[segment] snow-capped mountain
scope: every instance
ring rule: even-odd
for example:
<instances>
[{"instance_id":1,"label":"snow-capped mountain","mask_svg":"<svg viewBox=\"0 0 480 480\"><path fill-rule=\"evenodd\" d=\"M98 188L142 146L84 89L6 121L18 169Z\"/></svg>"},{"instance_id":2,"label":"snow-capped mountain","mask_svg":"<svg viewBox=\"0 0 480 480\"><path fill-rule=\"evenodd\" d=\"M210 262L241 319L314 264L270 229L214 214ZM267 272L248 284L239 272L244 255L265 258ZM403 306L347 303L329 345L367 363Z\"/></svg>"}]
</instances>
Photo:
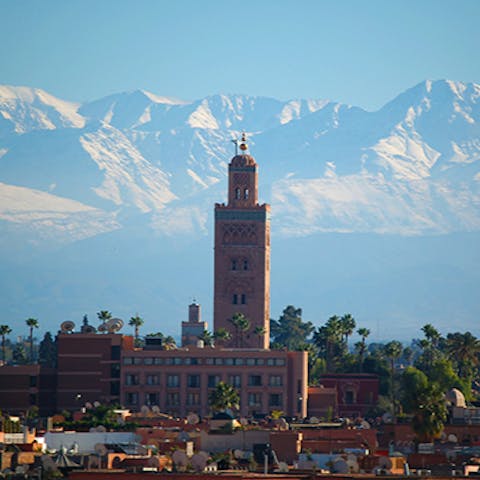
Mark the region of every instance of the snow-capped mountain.
<instances>
[{"instance_id":1,"label":"snow-capped mountain","mask_svg":"<svg viewBox=\"0 0 480 480\"><path fill-rule=\"evenodd\" d=\"M251 153L260 165L260 200L272 203L272 230L277 240L314 236L319 233L361 235L386 234L408 238L429 235L466 234L480 232L480 84L429 80L412 87L375 112L326 100L310 99L283 101L271 98L220 94L188 102L139 90L116 94L80 105L60 99L37 88L0 86L0 229L4 251L23 242L38 246L84 245L87 240L116 238L118 244L144 231L144 238L174 238L176 242L205 239L211 232L213 202L225 200L227 164L234 153L233 139L246 131ZM92 247L90 255L101 254Z\"/></svg>"}]
</instances>

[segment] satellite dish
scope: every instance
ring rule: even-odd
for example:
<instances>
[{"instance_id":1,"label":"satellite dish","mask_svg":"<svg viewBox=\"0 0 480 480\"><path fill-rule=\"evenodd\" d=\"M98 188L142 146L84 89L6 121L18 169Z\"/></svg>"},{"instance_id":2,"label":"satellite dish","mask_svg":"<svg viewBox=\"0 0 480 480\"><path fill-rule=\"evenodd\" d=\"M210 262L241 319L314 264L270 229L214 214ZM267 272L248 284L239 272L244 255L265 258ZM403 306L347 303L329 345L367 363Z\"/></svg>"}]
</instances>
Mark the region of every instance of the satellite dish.
<instances>
[{"instance_id":1,"label":"satellite dish","mask_svg":"<svg viewBox=\"0 0 480 480\"><path fill-rule=\"evenodd\" d=\"M87 409L92 409L93 407L93 406L91 402L87 402L86 401L85 406Z\"/></svg>"},{"instance_id":2,"label":"satellite dish","mask_svg":"<svg viewBox=\"0 0 480 480\"><path fill-rule=\"evenodd\" d=\"M243 417L241 417L240 420L240 424L243 426L247 426L249 424L248 419L247 419Z\"/></svg>"},{"instance_id":3,"label":"satellite dish","mask_svg":"<svg viewBox=\"0 0 480 480\"><path fill-rule=\"evenodd\" d=\"M359 473L360 467L359 469L359 465L356 459L356 458L354 459L347 459L347 462L346 462L349 469L349 472L347 473Z\"/></svg>"},{"instance_id":4,"label":"satellite dish","mask_svg":"<svg viewBox=\"0 0 480 480\"><path fill-rule=\"evenodd\" d=\"M99 401L94 401L93 404L94 407L97 408L102 405L101 404Z\"/></svg>"},{"instance_id":5,"label":"satellite dish","mask_svg":"<svg viewBox=\"0 0 480 480\"><path fill-rule=\"evenodd\" d=\"M109 333L114 333L118 331L124 326L124 322L122 319L118 318L112 318L107 321L105 325L108 332Z\"/></svg>"},{"instance_id":6,"label":"satellite dish","mask_svg":"<svg viewBox=\"0 0 480 480\"><path fill-rule=\"evenodd\" d=\"M203 455L199 454L194 454L191 459L191 463L195 471L198 473L202 472L205 468L207 463L207 461Z\"/></svg>"},{"instance_id":7,"label":"satellite dish","mask_svg":"<svg viewBox=\"0 0 480 480\"><path fill-rule=\"evenodd\" d=\"M381 469L390 470L392 467L392 463L389 457L380 457L379 460L378 464Z\"/></svg>"},{"instance_id":8,"label":"satellite dish","mask_svg":"<svg viewBox=\"0 0 480 480\"><path fill-rule=\"evenodd\" d=\"M103 332L107 331L107 324L105 323L101 323L103 324L99 325L98 330L99 332Z\"/></svg>"},{"instance_id":9,"label":"satellite dish","mask_svg":"<svg viewBox=\"0 0 480 480\"><path fill-rule=\"evenodd\" d=\"M287 473L289 472L289 468L287 463L282 461L278 463L278 467L277 471L281 473Z\"/></svg>"},{"instance_id":10,"label":"satellite dish","mask_svg":"<svg viewBox=\"0 0 480 480\"><path fill-rule=\"evenodd\" d=\"M317 424L319 423L319 419L317 417L313 416L311 418L310 416L309 423L312 424Z\"/></svg>"},{"instance_id":11,"label":"satellite dish","mask_svg":"<svg viewBox=\"0 0 480 480\"><path fill-rule=\"evenodd\" d=\"M384 423L392 423L393 419L392 415L389 413L387 412L382 415L382 419Z\"/></svg>"},{"instance_id":12,"label":"satellite dish","mask_svg":"<svg viewBox=\"0 0 480 480\"><path fill-rule=\"evenodd\" d=\"M65 321L61 323L60 328L62 333L70 333L74 330L75 326L75 323L72 321Z\"/></svg>"},{"instance_id":13,"label":"satellite dish","mask_svg":"<svg viewBox=\"0 0 480 480\"><path fill-rule=\"evenodd\" d=\"M190 425L194 425L199 423L200 420L198 415L195 413L190 413L187 417L187 421Z\"/></svg>"},{"instance_id":14,"label":"satellite dish","mask_svg":"<svg viewBox=\"0 0 480 480\"><path fill-rule=\"evenodd\" d=\"M172 460L175 464L176 466L181 467L186 467L188 463L188 459L187 456L184 451L180 450L176 450L172 455Z\"/></svg>"},{"instance_id":15,"label":"satellite dish","mask_svg":"<svg viewBox=\"0 0 480 480\"><path fill-rule=\"evenodd\" d=\"M154 405L151 410L152 410L152 412L156 414L160 413L160 408L156 405Z\"/></svg>"},{"instance_id":16,"label":"satellite dish","mask_svg":"<svg viewBox=\"0 0 480 480\"><path fill-rule=\"evenodd\" d=\"M338 473L345 474L349 473L349 467L347 463L343 458L339 457L333 461L333 465L332 467L333 473Z\"/></svg>"},{"instance_id":17,"label":"satellite dish","mask_svg":"<svg viewBox=\"0 0 480 480\"><path fill-rule=\"evenodd\" d=\"M141 409L140 409L142 414L146 416L147 415L150 413L150 408L146 405L142 405Z\"/></svg>"},{"instance_id":18,"label":"satellite dish","mask_svg":"<svg viewBox=\"0 0 480 480\"><path fill-rule=\"evenodd\" d=\"M289 425L285 418L281 417L279 421L279 426L281 430L288 430L289 426Z\"/></svg>"},{"instance_id":19,"label":"satellite dish","mask_svg":"<svg viewBox=\"0 0 480 480\"><path fill-rule=\"evenodd\" d=\"M244 457L244 453L243 451L239 449L235 449L233 453L235 458L238 459L243 459Z\"/></svg>"},{"instance_id":20,"label":"satellite dish","mask_svg":"<svg viewBox=\"0 0 480 480\"><path fill-rule=\"evenodd\" d=\"M371 427L368 421L364 420L362 420L360 426L364 429L370 429Z\"/></svg>"},{"instance_id":21,"label":"satellite dish","mask_svg":"<svg viewBox=\"0 0 480 480\"><path fill-rule=\"evenodd\" d=\"M99 456L105 456L107 453L107 449L105 445L101 443L97 443L94 447L95 453Z\"/></svg>"},{"instance_id":22,"label":"satellite dish","mask_svg":"<svg viewBox=\"0 0 480 480\"><path fill-rule=\"evenodd\" d=\"M101 425L99 425L98 427L97 425L96 431L101 433L105 433L107 430L105 426Z\"/></svg>"},{"instance_id":23,"label":"satellite dish","mask_svg":"<svg viewBox=\"0 0 480 480\"><path fill-rule=\"evenodd\" d=\"M449 434L447 438L448 442L454 443L458 443L458 439L456 435L454 434Z\"/></svg>"}]
</instances>

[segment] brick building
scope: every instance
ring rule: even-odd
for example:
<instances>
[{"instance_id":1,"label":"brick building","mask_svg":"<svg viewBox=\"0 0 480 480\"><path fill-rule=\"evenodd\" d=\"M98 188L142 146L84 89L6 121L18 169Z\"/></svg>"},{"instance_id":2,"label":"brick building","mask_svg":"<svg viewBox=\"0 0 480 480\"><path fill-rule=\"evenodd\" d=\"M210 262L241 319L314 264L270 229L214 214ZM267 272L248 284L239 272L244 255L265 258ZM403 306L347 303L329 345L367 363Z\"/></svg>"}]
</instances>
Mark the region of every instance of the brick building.
<instances>
[{"instance_id":1,"label":"brick building","mask_svg":"<svg viewBox=\"0 0 480 480\"><path fill-rule=\"evenodd\" d=\"M228 204L215 204L214 288L214 329L224 328L232 334L229 346L234 347L269 348L270 296L270 237L269 204L258 204L258 167L253 157L243 153L233 157L229 165L228 176ZM250 321L250 329L243 335L235 335L236 331L230 320L236 312L242 314ZM247 149L244 135L239 148L245 153ZM264 334L254 334L256 329Z\"/></svg>"}]
</instances>

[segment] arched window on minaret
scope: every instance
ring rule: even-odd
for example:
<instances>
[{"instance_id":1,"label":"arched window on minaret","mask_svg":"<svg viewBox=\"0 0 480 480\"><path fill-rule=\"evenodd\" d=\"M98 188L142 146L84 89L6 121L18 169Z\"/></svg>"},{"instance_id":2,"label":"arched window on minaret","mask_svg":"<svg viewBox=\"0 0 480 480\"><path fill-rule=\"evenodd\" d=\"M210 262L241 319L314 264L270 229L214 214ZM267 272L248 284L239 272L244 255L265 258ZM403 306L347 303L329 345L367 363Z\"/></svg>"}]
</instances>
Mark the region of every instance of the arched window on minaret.
<instances>
[{"instance_id":1,"label":"arched window on minaret","mask_svg":"<svg viewBox=\"0 0 480 480\"><path fill-rule=\"evenodd\" d=\"M235 190L235 199L240 200L241 198L241 192L240 188L237 187Z\"/></svg>"},{"instance_id":2,"label":"arched window on minaret","mask_svg":"<svg viewBox=\"0 0 480 480\"><path fill-rule=\"evenodd\" d=\"M248 200L249 196L249 190L250 189L246 188L244 190L244 199L247 200Z\"/></svg>"}]
</instances>

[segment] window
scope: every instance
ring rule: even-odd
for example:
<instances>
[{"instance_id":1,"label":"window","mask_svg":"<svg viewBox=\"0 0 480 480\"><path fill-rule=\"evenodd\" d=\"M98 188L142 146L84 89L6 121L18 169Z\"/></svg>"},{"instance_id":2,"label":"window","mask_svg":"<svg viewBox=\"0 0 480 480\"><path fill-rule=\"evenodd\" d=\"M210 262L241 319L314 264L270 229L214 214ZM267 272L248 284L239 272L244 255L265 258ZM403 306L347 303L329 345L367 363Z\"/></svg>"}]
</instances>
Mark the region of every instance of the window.
<instances>
[{"instance_id":1,"label":"window","mask_svg":"<svg viewBox=\"0 0 480 480\"><path fill-rule=\"evenodd\" d=\"M247 295L243 294L241 296L241 304L246 304L246 296Z\"/></svg>"},{"instance_id":2,"label":"window","mask_svg":"<svg viewBox=\"0 0 480 480\"><path fill-rule=\"evenodd\" d=\"M158 404L159 397L157 393L146 393L145 396L145 404L149 406L155 405L159 405Z\"/></svg>"},{"instance_id":3,"label":"window","mask_svg":"<svg viewBox=\"0 0 480 480\"><path fill-rule=\"evenodd\" d=\"M251 366L255 365L255 359L253 358L247 358L246 360L246 364L247 366Z\"/></svg>"},{"instance_id":4,"label":"window","mask_svg":"<svg viewBox=\"0 0 480 480\"><path fill-rule=\"evenodd\" d=\"M111 349L111 360L119 360L120 358L121 351L120 350L120 346L112 346Z\"/></svg>"},{"instance_id":5,"label":"window","mask_svg":"<svg viewBox=\"0 0 480 480\"><path fill-rule=\"evenodd\" d=\"M344 394L344 403L347 404L354 404L356 400L356 396L354 391L352 390L346 390Z\"/></svg>"},{"instance_id":6,"label":"window","mask_svg":"<svg viewBox=\"0 0 480 480\"><path fill-rule=\"evenodd\" d=\"M182 362L182 358L178 357L175 357L173 360L174 365L180 365L184 362Z\"/></svg>"},{"instance_id":7,"label":"window","mask_svg":"<svg viewBox=\"0 0 480 480\"><path fill-rule=\"evenodd\" d=\"M243 270L248 270L249 268L248 260L245 259L243 262Z\"/></svg>"},{"instance_id":8,"label":"window","mask_svg":"<svg viewBox=\"0 0 480 480\"><path fill-rule=\"evenodd\" d=\"M208 387L211 388L215 388L218 384L220 381L220 376L218 375L209 375L208 378Z\"/></svg>"},{"instance_id":9,"label":"window","mask_svg":"<svg viewBox=\"0 0 480 480\"><path fill-rule=\"evenodd\" d=\"M188 375L187 378L187 386L191 388L199 388L200 386L200 375Z\"/></svg>"},{"instance_id":10,"label":"window","mask_svg":"<svg viewBox=\"0 0 480 480\"><path fill-rule=\"evenodd\" d=\"M29 394L29 401L30 405L36 405L37 403L37 395L32 393L33 394Z\"/></svg>"},{"instance_id":11,"label":"window","mask_svg":"<svg viewBox=\"0 0 480 480\"><path fill-rule=\"evenodd\" d=\"M278 366L285 366L285 359L281 358L277 358L276 360L275 358L275 365Z\"/></svg>"},{"instance_id":12,"label":"window","mask_svg":"<svg viewBox=\"0 0 480 480\"><path fill-rule=\"evenodd\" d=\"M283 382L282 381L282 376L278 375L271 375L269 378L269 385L272 386L282 386Z\"/></svg>"},{"instance_id":13,"label":"window","mask_svg":"<svg viewBox=\"0 0 480 480\"><path fill-rule=\"evenodd\" d=\"M263 365L264 365L265 362L263 358L258 358L256 362L256 364L260 366Z\"/></svg>"},{"instance_id":14,"label":"window","mask_svg":"<svg viewBox=\"0 0 480 480\"><path fill-rule=\"evenodd\" d=\"M146 380L146 384L149 385L156 385L160 382L159 381L158 375L147 375Z\"/></svg>"},{"instance_id":15,"label":"window","mask_svg":"<svg viewBox=\"0 0 480 480\"><path fill-rule=\"evenodd\" d=\"M132 357L124 357L123 362L124 365L129 365L133 364L133 360Z\"/></svg>"},{"instance_id":16,"label":"window","mask_svg":"<svg viewBox=\"0 0 480 480\"><path fill-rule=\"evenodd\" d=\"M251 407L261 407L261 394L259 393L249 393L248 396L248 406Z\"/></svg>"},{"instance_id":17,"label":"window","mask_svg":"<svg viewBox=\"0 0 480 480\"><path fill-rule=\"evenodd\" d=\"M237 270L237 262L236 260L232 260L231 263L231 270Z\"/></svg>"},{"instance_id":18,"label":"window","mask_svg":"<svg viewBox=\"0 0 480 480\"><path fill-rule=\"evenodd\" d=\"M232 358L225 358L225 365L229 365L230 366L234 364L234 359Z\"/></svg>"},{"instance_id":19,"label":"window","mask_svg":"<svg viewBox=\"0 0 480 480\"><path fill-rule=\"evenodd\" d=\"M241 376L239 375L229 375L228 379L228 383L232 386L238 388L242 387L241 386Z\"/></svg>"},{"instance_id":20,"label":"window","mask_svg":"<svg viewBox=\"0 0 480 480\"><path fill-rule=\"evenodd\" d=\"M246 188L244 190L244 198L246 201L249 197L249 190L250 189Z\"/></svg>"},{"instance_id":21,"label":"window","mask_svg":"<svg viewBox=\"0 0 480 480\"><path fill-rule=\"evenodd\" d=\"M249 375L248 380L248 385L251 386L261 386L262 384L262 379L260 375Z\"/></svg>"},{"instance_id":22,"label":"window","mask_svg":"<svg viewBox=\"0 0 480 480\"><path fill-rule=\"evenodd\" d=\"M200 403L200 395L199 393L195 393L189 392L188 394L187 392L186 404L190 406L195 405L199 405Z\"/></svg>"},{"instance_id":23,"label":"window","mask_svg":"<svg viewBox=\"0 0 480 480\"><path fill-rule=\"evenodd\" d=\"M125 384L128 385L138 385L139 383L139 378L137 374L126 374L125 379Z\"/></svg>"},{"instance_id":24,"label":"window","mask_svg":"<svg viewBox=\"0 0 480 480\"><path fill-rule=\"evenodd\" d=\"M180 397L178 392L174 392L172 393L167 393L166 400L166 404L169 406L178 406L180 403Z\"/></svg>"},{"instance_id":25,"label":"window","mask_svg":"<svg viewBox=\"0 0 480 480\"><path fill-rule=\"evenodd\" d=\"M115 382L110 382L110 395L114 396L118 396L120 393L120 383L117 381L113 381Z\"/></svg>"},{"instance_id":26,"label":"window","mask_svg":"<svg viewBox=\"0 0 480 480\"><path fill-rule=\"evenodd\" d=\"M154 364L157 365L163 365L164 361L164 359L162 358L157 357L155 358L154 359Z\"/></svg>"},{"instance_id":27,"label":"window","mask_svg":"<svg viewBox=\"0 0 480 480\"><path fill-rule=\"evenodd\" d=\"M180 384L179 377L178 375L167 375L167 387L179 387Z\"/></svg>"},{"instance_id":28,"label":"window","mask_svg":"<svg viewBox=\"0 0 480 480\"><path fill-rule=\"evenodd\" d=\"M149 357L145 357L147 358L144 358L144 364L147 365L152 365L153 363L153 358Z\"/></svg>"},{"instance_id":29,"label":"window","mask_svg":"<svg viewBox=\"0 0 480 480\"><path fill-rule=\"evenodd\" d=\"M243 358L235 358L234 361L235 365L240 366L244 364L244 362Z\"/></svg>"},{"instance_id":30,"label":"window","mask_svg":"<svg viewBox=\"0 0 480 480\"><path fill-rule=\"evenodd\" d=\"M137 392L127 392L126 397L126 401L127 405L136 405L138 402L138 396Z\"/></svg>"},{"instance_id":31,"label":"window","mask_svg":"<svg viewBox=\"0 0 480 480\"><path fill-rule=\"evenodd\" d=\"M205 363L207 364L205 365L213 365L214 363L214 359L212 358L207 358Z\"/></svg>"},{"instance_id":32,"label":"window","mask_svg":"<svg viewBox=\"0 0 480 480\"><path fill-rule=\"evenodd\" d=\"M37 385L37 377L35 376L30 376L29 381L29 386L32 387L36 387Z\"/></svg>"},{"instance_id":33,"label":"window","mask_svg":"<svg viewBox=\"0 0 480 480\"><path fill-rule=\"evenodd\" d=\"M133 364L136 365L140 365L142 362L142 358L138 357L134 357L133 360Z\"/></svg>"},{"instance_id":34,"label":"window","mask_svg":"<svg viewBox=\"0 0 480 480\"><path fill-rule=\"evenodd\" d=\"M223 365L224 361L224 359L222 358L218 358L218 357L214 359L215 366L216 365Z\"/></svg>"},{"instance_id":35,"label":"window","mask_svg":"<svg viewBox=\"0 0 480 480\"><path fill-rule=\"evenodd\" d=\"M268 358L267 361L267 365L269 366L273 366L274 364L274 359L272 358Z\"/></svg>"},{"instance_id":36,"label":"window","mask_svg":"<svg viewBox=\"0 0 480 480\"><path fill-rule=\"evenodd\" d=\"M110 371L111 378L120 378L120 365L117 363L113 364L111 364Z\"/></svg>"},{"instance_id":37,"label":"window","mask_svg":"<svg viewBox=\"0 0 480 480\"><path fill-rule=\"evenodd\" d=\"M272 407L278 407L282 406L282 394L276 393L274 393L269 395L269 406Z\"/></svg>"},{"instance_id":38,"label":"window","mask_svg":"<svg viewBox=\"0 0 480 480\"><path fill-rule=\"evenodd\" d=\"M233 294L232 299L232 304L238 304L238 296L237 294Z\"/></svg>"},{"instance_id":39,"label":"window","mask_svg":"<svg viewBox=\"0 0 480 480\"><path fill-rule=\"evenodd\" d=\"M235 190L235 199L237 199L237 200L241 198L241 192L240 188L237 187Z\"/></svg>"}]
</instances>

